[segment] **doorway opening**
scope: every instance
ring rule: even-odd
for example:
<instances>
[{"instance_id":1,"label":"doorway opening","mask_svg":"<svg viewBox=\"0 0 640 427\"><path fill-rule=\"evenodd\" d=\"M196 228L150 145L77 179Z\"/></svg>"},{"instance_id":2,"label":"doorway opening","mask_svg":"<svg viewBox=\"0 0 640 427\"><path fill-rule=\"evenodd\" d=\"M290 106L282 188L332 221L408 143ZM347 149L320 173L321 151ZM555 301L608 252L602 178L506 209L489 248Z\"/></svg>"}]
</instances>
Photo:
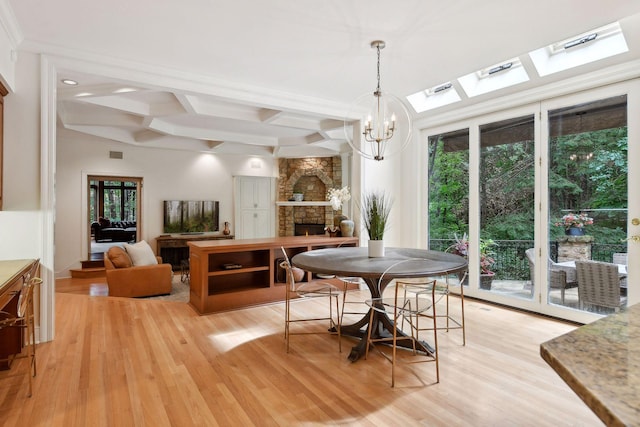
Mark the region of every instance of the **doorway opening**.
<instances>
[{"instance_id":1,"label":"doorway opening","mask_svg":"<svg viewBox=\"0 0 640 427\"><path fill-rule=\"evenodd\" d=\"M140 210L141 212L141 198L142 178L131 177L98 176L92 175L87 177L88 181L88 204L87 208L89 233L88 252L90 261L102 261L105 253L111 246L121 246L125 243L132 243L138 241L142 228Z\"/></svg>"}]
</instances>

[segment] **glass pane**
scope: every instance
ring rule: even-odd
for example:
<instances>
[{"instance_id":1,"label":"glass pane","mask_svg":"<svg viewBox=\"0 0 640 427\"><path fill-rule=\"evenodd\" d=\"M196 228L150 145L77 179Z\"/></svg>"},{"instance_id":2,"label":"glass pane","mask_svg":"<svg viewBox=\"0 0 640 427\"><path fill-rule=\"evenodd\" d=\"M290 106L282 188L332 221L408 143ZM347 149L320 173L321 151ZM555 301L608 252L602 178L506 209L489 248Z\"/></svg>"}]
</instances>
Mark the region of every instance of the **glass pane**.
<instances>
[{"instance_id":1,"label":"glass pane","mask_svg":"<svg viewBox=\"0 0 640 427\"><path fill-rule=\"evenodd\" d=\"M118 189L105 189L103 195L104 193L104 211L105 217L112 221L122 221L121 205L122 207L122 191Z\"/></svg>"},{"instance_id":2,"label":"glass pane","mask_svg":"<svg viewBox=\"0 0 640 427\"><path fill-rule=\"evenodd\" d=\"M520 117L487 124L480 126L480 243L480 288L493 292L520 298L532 299L533 290L526 250L534 246L534 191L535 187L534 150L534 114Z\"/></svg>"},{"instance_id":3,"label":"glass pane","mask_svg":"<svg viewBox=\"0 0 640 427\"><path fill-rule=\"evenodd\" d=\"M136 189L126 189L125 192L124 218L125 221L136 221Z\"/></svg>"},{"instance_id":4,"label":"glass pane","mask_svg":"<svg viewBox=\"0 0 640 427\"><path fill-rule=\"evenodd\" d=\"M454 252L466 257L466 238L469 228L469 129L464 129L456 131L428 137L428 148L429 226L429 248L435 250Z\"/></svg>"},{"instance_id":5,"label":"glass pane","mask_svg":"<svg viewBox=\"0 0 640 427\"><path fill-rule=\"evenodd\" d=\"M627 109L626 96L620 96L565 108L549 111L549 212L550 222L549 299L549 303L597 312L610 312L616 308L610 305L618 306L623 303L626 292L626 258L627 246L624 241L627 236ZM609 283L603 280L593 281L592 275L597 267L591 266L589 274L578 275L576 261L594 260L619 265L619 275ZM594 301L592 296L599 298L604 294L612 296L606 303L600 300ZM592 286L598 286L597 291L591 290Z\"/></svg>"}]
</instances>

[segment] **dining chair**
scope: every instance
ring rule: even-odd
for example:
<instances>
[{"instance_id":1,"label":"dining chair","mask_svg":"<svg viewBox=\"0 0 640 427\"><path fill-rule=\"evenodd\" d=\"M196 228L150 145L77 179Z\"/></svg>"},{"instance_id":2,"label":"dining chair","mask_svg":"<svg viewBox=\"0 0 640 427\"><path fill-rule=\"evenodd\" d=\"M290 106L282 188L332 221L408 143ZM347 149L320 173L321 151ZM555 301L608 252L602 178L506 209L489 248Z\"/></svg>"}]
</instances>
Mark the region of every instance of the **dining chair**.
<instances>
[{"instance_id":1,"label":"dining chair","mask_svg":"<svg viewBox=\"0 0 640 427\"><path fill-rule=\"evenodd\" d=\"M435 279L416 282L410 282L411 286L410 290L406 289L407 282L397 280L388 286L386 292L380 297L366 300L366 304L371 308L370 313L369 326L367 330L367 343L365 353L365 360L368 356L369 348L375 348L386 359L390 362L392 367L391 378L391 387L395 387L395 375L399 342L409 341L412 356L421 359L403 359L406 363L435 362L436 378L435 383L439 383L439 357L436 321L436 303L444 294L439 295ZM420 322L424 318L429 319L433 336L433 345L431 350L427 353L418 351L416 345L420 340ZM374 321L377 312L390 318L393 329L391 336L384 334L373 336L372 331L376 327ZM387 268L380 278L378 284L382 283L386 276L392 273L394 268L403 263L422 260L416 259L407 259L398 262ZM376 346L377 343L386 344L391 344L391 356ZM409 325L410 331L398 330L406 321ZM388 296L391 290L393 293L393 297Z\"/></svg>"},{"instance_id":2,"label":"dining chair","mask_svg":"<svg viewBox=\"0 0 640 427\"><path fill-rule=\"evenodd\" d=\"M576 268L578 283L579 304L581 309L594 309L600 312L603 308L612 310L617 312L622 306L626 305L626 297L621 297L620 286L620 278L617 264L598 261L576 261Z\"/></svg>"},{"instance_id":3,"label":"dining chair","mask_svg":"<svg viewBox=\"0 0 640 427\"><path fill-rule=\"evenodd\" d=\"M339 297L342 292L339 288L330 283L318 281L304 282L297 282L294 276L294 271L286 251L283 246L282 249L284 259L280 265L285 271L286 275L285 320L285 329L286 351L289 352L291 335L304 335L326 333L333 334L337 334L339 351L342 352L341 343L341 318L339 308ZM303 317L304 310L296 310L295 315L292 312L292 301L296 299L321 299L325 297L328 301L329 314L325 317ZM290 324L297 323L319 322L320 321L328 321L328 330L321 331L317 330L301 329L293 332ZM334 320L334 308L336 317Z\"/></svg>"},{"instance_id":4,"label":"dining chair","mask_svg":"<svg viewBox=\"0 0 640 427\"><path fill-rule=\"evenodd\" d=\"M548 260L549 285L550 289L559 289L561 294L561 304L565 305L565 294L567 289L574 288L578 286L576 279L576 273L574 268L559 265L550 258ZM529 248L524 252L528 261L530 269L530 275L532 287L535 283L535 248Z\"/></svg>"},{"instance_id":5,"label":"dining chair","mask_svg":"<svg viewBox=\"0 0 640 427\"><path fill-rule=\"evenodd\" d=\"M25 275L23 284L18 299L18 305L16 314L0 311L0 330L11 328L16 328L27 333L25 337L27 353L25 354L12 355L7 358L0 361L12 363L16 359L29 358L29 368L27 372L29 381L28 397L32 397L32 377L35 377L37 373L36 364L36 349L35 326L35 321L33 297L35 287L41 285L42 281L39 277L32 277L34 270L37 270L37 265L31 272Z\"/></svg>"}]
</instances>

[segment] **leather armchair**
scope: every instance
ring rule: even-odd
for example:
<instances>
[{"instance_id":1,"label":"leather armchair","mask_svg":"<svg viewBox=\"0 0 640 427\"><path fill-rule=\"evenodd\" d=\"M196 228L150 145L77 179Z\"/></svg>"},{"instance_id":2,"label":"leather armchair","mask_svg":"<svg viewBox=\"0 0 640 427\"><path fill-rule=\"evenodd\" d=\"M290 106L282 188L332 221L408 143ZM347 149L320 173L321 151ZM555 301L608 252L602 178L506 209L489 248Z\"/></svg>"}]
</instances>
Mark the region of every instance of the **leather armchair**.
<instances>
[{"instance_id":1,"label":"leather armchair","mask_svg":"<svg viewBox=\"0 0 640 427\"><path fill-rule=\"evenodd\" d=\"M170 264L162 264L162 257L155 257L159 260L157 265L137 266L122 268L115 267L109 257L107 252L104 253L104 261L107 281L109 289L109 296L128 297L141 297L170 294L172 289L172 269Z\"/></svg>"}]
</instances>

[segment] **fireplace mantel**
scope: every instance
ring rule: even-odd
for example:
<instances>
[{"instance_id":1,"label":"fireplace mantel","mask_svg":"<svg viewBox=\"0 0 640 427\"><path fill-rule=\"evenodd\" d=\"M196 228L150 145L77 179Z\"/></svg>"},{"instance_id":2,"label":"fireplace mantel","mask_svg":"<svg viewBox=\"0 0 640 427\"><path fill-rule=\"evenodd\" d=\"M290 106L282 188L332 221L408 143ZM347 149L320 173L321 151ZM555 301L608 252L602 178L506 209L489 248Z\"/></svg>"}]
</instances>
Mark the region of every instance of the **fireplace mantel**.
<instances>
[{"instance_id":1,"label":"fireplace mantel","mask_svg":"<svg viewBox=\"0 0 640 427\"><path fill-rule=\"evenodd\" d=\"M331 202L327 201L304 201L300 202L290 201L277 201L276 204L278 206L331 206Z\"/></svg>"}]
</instances>

